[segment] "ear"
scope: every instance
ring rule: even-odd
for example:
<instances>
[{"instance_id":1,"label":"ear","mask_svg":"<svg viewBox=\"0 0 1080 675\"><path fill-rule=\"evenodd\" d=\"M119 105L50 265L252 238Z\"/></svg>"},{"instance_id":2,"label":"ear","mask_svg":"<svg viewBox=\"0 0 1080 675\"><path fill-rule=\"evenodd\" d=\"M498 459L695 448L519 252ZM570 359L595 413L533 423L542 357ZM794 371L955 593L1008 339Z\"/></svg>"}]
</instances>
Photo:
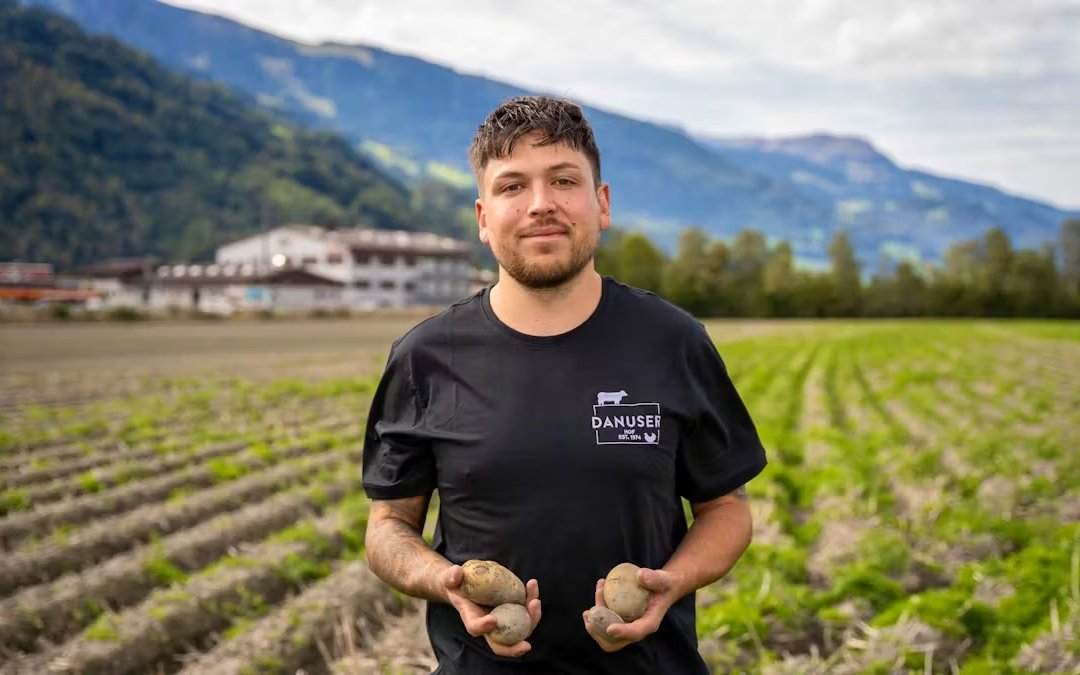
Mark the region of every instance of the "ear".
<instances>
[{"instance_id":1,"label":"ear","mask_svg":"<svg viewBox=\"0 0 1080 675\"><path fill-rule=\"evenodd\" d=\"M475 203L476 214L478 226L478 235L481 242L487 245L490 245L490 234L487 227L486 220L486 213L482 199L478 198Z\"/></svg>"},{"instance_id":2,"label":"ear","mask_svg":"<svg viewBox=\"0 0 1080 675\"><path fill-rule=\"evenodd\" d=\"M597 190L597 197L600 209L600 231L608 229L611 223L610 200L610 185L607 183L602 183Z\"/></svg>"}]
</instances>

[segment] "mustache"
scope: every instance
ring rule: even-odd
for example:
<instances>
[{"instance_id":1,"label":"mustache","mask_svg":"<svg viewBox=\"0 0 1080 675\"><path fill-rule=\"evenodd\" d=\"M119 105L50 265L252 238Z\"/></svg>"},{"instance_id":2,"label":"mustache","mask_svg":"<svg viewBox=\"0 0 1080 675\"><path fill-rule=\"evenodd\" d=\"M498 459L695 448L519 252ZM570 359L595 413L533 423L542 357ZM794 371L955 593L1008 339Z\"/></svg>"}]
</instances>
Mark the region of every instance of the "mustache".
<instances>
[{"instance_id":1,"label":"mustache","mask_svg":"<svg viewBox=\"0 0 1080 675\"><path fill-rule=\"evenodd\" d=\"M543 234L569 234L571 230L569 226L555 219L549 219L542 222L531 224L518 235L523 238Z\"/></svg>"}]
</instances>

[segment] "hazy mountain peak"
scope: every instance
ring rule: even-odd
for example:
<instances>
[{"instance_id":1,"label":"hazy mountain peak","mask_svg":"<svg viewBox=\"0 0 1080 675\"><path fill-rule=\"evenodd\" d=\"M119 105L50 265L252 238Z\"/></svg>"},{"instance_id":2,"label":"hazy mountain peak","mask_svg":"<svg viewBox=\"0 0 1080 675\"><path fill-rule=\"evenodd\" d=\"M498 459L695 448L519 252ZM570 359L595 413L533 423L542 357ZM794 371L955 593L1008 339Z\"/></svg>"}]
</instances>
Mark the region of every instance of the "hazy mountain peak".
<instances>
[{"instance_id":1,"label":"hazy mountain peak","mask_svg":"<svg viewBox=\"0 0 1080 675\"><path fill-rule=\"evenodd\" d=\"M894 164L894 162L881 152L867 139L854 135L842 135L819 131L811 134L776 138L709 138L704 140L716 146L738 149L752 149L764 152L779 153L801 158L813 163L823 165L834 165L847 162L880 163Z\"/></svg>"}]
</instances>

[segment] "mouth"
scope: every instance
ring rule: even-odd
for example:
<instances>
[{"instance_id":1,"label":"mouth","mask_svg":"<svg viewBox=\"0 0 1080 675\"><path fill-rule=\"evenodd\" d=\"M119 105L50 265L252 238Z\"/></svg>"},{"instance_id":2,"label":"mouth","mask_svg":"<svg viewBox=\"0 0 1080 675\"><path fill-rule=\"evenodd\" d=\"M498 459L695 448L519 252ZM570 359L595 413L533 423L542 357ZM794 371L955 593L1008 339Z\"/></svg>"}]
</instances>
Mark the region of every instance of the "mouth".
<instances>
[{"instance_id":1,"label":"mouth","mask_svg":"<svg viewBox=\"0 0 1080 675\"><path fill-rule=\"evenodd\" d=\"M521 236L524 239L548 239L568 236L569 233L566 227L555 225L549 225L529 230Z\"/></svg>"}]
</instances>

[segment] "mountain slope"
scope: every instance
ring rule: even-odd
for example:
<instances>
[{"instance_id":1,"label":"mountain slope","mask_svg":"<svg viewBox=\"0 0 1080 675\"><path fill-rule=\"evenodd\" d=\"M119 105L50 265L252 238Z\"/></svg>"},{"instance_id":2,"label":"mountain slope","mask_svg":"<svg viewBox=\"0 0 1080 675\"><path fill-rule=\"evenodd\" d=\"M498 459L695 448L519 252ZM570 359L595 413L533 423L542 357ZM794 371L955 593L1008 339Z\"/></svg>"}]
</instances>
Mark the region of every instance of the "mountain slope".
<instances>
[{"instance_id":1,"label":"mountain slope","mask_svg":"<svg viewBox=\"0 0 1080 675\"><path fill-rule=\"evenodd\" d=\"M977 238L994 225L1006 226L1016 243L1029 248L1055 238L1060 222L1070 214L1039 202L1002 193L994 188L902 168L863 139L817 134L812 136L776 139L699 139L734 162L779 181L788 180L810 197L834 203L834 221L848 228L859 249L891 244L894 251L932 253L961 238Z\"/></svg>"},{"instance_id":2,"label":"mountain slope","mask_svg":"<svg viewBox=\"0 0 1080 675\"><path fill-rule=\"evenodd\" d=\"M171 259L204 257L222 242L257 230L264 215L275 222L304 221L412 229L430 228L429 218L412 209L410 191L382 175L371 161L334 135L312 133L277 120L225 90L171 72L113 39L87 36L75 23L40 9L28 9L0 0L0 258L43 260L61 264L84 263L111 256L157 254Z\"/></svg>"},{"instance_id":3,"label":"mountain slope","mask_svg":"<svg viewBox=\"0 0 1080 675\"><path fill-rule=\"evenodd\" d=\"M676 130L587 107L602 149L604 178L612 183L614 215L619 222L642 225L658 242L670 248L682 228L695 223L715 235L728 236L745 227L755 227L772 236L789 239L803 258L822 258L826 240L839 228L851 231L862 258L871 259L882 247L930 258L939 257L949 241L980 235L988 228L1001 225L1017 242L1032 244L1053 239L1060 222L1071 214L1038 202L1013 197L992 188L905 170L864 143L831 136L805 139L732 141L695 138ZM307 123L342 133L352 144L392 154L398 166L410 166L412 172L468 172L465 150L480 120L502 99L527 92L511 86L380 49L344 44L305 45L282 39L229 20L146 0L28 0L69 14L90 30L110 34L153 55L164 63L246 92L264 105L291 114Z\"/></svg>"},{"instance_id":4,"label":"mountain slope","mask_svg":"<svg viewBox=\"0 0 1080 675\"><path fill-rule=\"evenodd\" d=\"M264 104L288 111L305 121L343 133L355 143L375 141L424 165L431 161L467 171L466 148L479 123L501 100L527 91L379 49L331 44L312 46L290 42L224 19L145 0L34 0L75 17L86 29L113 35L171 65L249 93ZM657 225L651 233L670 244L680 229L691 222L705 225L716 231L734 231L743 226L755 226L781 235L829 218L829 206L807 198L792 187L738 167L678 131L587 108L603 152L603 178L613 183L616 215L622 222L649 221Z\"/></svg>"}]
</instances>

